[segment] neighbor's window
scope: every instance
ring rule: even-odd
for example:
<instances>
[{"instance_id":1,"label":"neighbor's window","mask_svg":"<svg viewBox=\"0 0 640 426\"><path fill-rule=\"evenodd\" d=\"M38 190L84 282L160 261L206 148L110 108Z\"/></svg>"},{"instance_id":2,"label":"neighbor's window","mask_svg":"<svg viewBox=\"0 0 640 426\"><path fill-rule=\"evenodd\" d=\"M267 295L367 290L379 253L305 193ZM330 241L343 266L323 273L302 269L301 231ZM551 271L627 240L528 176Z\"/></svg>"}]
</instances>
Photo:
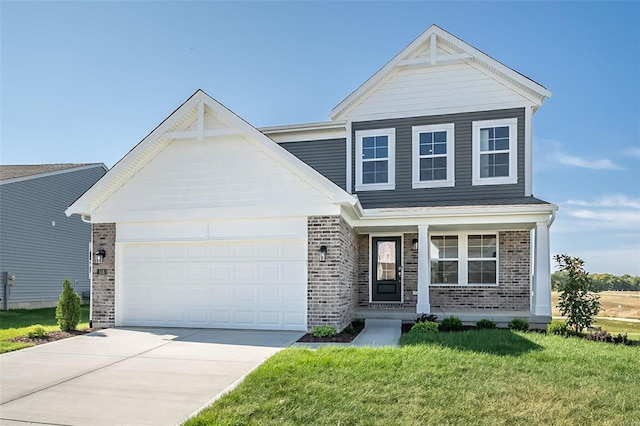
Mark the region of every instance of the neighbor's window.
<instances>
[{"instance_id":1,"label":"neighbor's window","mask_svg":"<svg viewBox=\"0 0 640 426\"><path fill-rule=\"evenodd\" d=\"M454 124L441 124L437 125L419 126L412 127L412 175L413 179L412 184L412 188L420 188L454 186Z\"/></svg>"},{"instance_id":2,"label":"neighbor's window","mask_svg":"<svg viewBox=\"0 0 640 426\"><path fill-rule=\"evenodd\" d=\"M517 183L517 118L509 119L473 122L473 185L506 184Z\"/></svg>"},{"instance_id":3,"label":"neighbor's window","mask_svg":"<svg viewBox=\"0 0 640 426\"><path fill-rule=\"evenodd\" d=\"M483 233L461 232L456 234L438 235L432 235L430 239L431 285L498 285L498 233Z\"/></svg>"},{"instance_id":4,"label":"neighbor's window","mask_svg":"<svg viewBox=\"0 0 640 426\"><path fill-rule=\"evenodd\" d=\"M395 129L376 129L378 130L356 131L356 191L394 189L395 187Z\"/></svg>"}]
</instances>

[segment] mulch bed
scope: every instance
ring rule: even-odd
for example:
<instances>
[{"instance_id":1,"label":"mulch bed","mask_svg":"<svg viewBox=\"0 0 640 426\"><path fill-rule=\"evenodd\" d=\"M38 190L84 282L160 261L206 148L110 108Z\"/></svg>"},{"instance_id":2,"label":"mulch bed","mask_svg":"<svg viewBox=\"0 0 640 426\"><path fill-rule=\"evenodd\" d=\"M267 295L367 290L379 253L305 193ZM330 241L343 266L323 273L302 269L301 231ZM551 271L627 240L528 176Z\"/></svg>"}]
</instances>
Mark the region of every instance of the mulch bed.
<instances>
[{"instance_id":1,"label":"mulch bed","mask_svg":"<svg viewBox=\"0 0 640 426\"><path fill-rule=\"evenodd\" d=\"M323 337L317 337L310 333L308 333L301 337L297 342L312 343L349 343L361 332L364 327L364 322L352 322L353 330L353 334L350 334L343 331L333 336Z\"/></svg>"},{"instance_id":2,"label":"mulch bed","mask_svg":"<svg viewBox=\"0 0 640 426\"><path fill-rule=\"evenodd\" d=\"M85 334L98 330L97 328L88 328L80 330L76 330L69 332L61 331L57 331L49 332L46 336L40 337L35 337L21 336L8 340L12 342L29 343L36 345L47 343L67 338Z\"/></svg>"}]
</instances>

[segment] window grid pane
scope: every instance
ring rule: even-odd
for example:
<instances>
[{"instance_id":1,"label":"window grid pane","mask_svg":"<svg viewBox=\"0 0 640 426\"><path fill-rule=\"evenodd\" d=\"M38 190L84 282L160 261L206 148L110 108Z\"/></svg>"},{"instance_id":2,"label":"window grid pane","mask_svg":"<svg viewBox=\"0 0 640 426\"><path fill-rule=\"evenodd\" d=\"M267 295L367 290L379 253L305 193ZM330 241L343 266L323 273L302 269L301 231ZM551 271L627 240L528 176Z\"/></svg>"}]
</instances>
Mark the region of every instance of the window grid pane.
<instances>
[{"instance_id":1,"label":"window grid pane","mask_svg":"<svg viewBox=\"0 0 640 426\"><path fill-rule=\"evenodd\" d=\"M419 173L419 177L420 181L434 181L447 179L447 131L437 131L435 132L423 132L419 134L419 162L420 166Z\"/></svg>"},{"instance_id":2,"label":"window grid pane","mask_svg":"<svg viewBox=\"0 0 640 426\"><path fill-rule=\"evenodd\" d=\"M468 284L497 284L497 236L494 234L476 234L474 235L469 235L467 240L468 246L467 250L468 266L467 280Z\"/></svg>"}]
</instances>

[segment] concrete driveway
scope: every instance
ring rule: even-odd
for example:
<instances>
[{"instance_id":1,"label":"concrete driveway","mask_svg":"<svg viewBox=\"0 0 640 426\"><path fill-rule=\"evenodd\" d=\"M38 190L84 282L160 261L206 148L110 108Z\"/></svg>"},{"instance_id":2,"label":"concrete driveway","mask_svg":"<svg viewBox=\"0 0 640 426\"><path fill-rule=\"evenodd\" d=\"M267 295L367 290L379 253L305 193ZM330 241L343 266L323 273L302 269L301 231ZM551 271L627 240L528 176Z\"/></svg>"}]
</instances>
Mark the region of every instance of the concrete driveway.
<instances>
[{"instance_id":1,"label":"concrete driveway","mask_svg":"<svg viewBox=\"0 0 640 426\"><path fill-rule=\"evenodd\" d=\"M60 425L172 425L178 424L244 378L251 371L272 355L298 339L303 333L188 329L118 328L104 330L39 346L0 355L0 425L22 425L26 422Z\"/></svg>"}]
</instances>

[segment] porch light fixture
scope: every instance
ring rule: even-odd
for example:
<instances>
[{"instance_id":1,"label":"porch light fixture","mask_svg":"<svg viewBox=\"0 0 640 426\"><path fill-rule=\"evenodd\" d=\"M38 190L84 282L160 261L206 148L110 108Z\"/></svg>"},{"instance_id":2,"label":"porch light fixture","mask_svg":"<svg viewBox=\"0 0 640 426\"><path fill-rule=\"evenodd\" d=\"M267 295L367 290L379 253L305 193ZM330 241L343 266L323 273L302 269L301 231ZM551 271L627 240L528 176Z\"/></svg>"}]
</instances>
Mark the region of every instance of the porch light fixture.
<instances>
[{"instance_id":1,"label":"porch light fixture","mask_svg":"<svg viewBox=\"0 0 640 426\"><path fill-rule=\"evenodd\" d=\"M326 259L327 247L328 246L322 245L319 250L320 258L320 262L325 262Z\"/></svg>"},{"instance_id":2,"label":"porch light fixture","mask_svg":"<svg viewBox=\"0 0 640 426\"><path fill-rule=\"evenodd\" d=\"M95 256L94 261L95 264L102 264L104 259L106 256L106 252L104 249L100 249L95 252Z\"/></svg>"},{"instance_id":3,"label":"porch light fixture","mask_svg":"<svg viewBox=\"0 0 640 426\"><path fill-rule=\"evenodd\" d=\"M414 238L412 242L413 242L413 250L418 250L418 239L416 238Z\"/></svg>"}]
</instances>

